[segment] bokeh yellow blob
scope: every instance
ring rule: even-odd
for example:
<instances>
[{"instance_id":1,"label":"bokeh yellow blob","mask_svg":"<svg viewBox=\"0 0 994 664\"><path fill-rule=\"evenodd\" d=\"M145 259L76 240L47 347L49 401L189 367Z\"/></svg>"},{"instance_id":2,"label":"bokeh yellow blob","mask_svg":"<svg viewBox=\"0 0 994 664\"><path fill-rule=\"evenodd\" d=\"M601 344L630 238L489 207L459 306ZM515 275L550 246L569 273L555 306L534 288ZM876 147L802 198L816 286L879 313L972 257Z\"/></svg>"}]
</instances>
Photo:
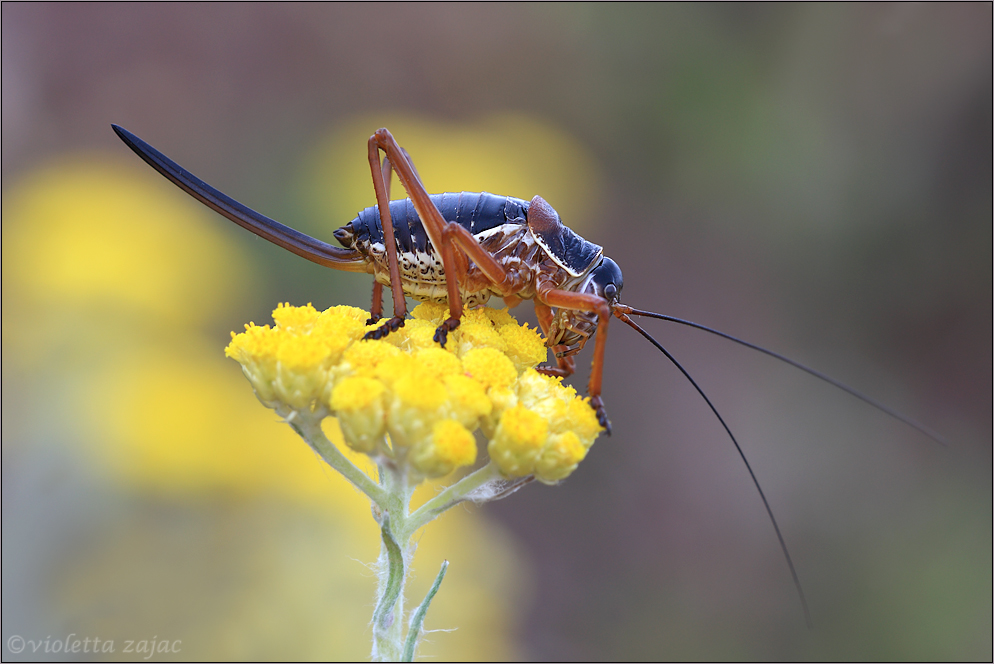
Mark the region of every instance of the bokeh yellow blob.
<instances>
[{"instance_id":1,"label":"bokeh yellow blob","mask_svg":"<svg viewBox=\"0 0 994 664\"><path fill-rule=\"evenodd\" d=\"M377 528L368 514L365 523L345 517L335 506L305 508L270 499L263 501L214 501L199 503L195 510L154 502L136 503L108 530L67 557L64 566L51 575L55 596L75 631L117 641L118 652L101 657L129 661L136 659L122 652L125 639L153 638L183 641L173 660L364 661L369 657L371 634L369 626L375 580L374 572L360 561L374 559L379 546ZM431 525L418 548L414 563L417 573L407 593L408 609L420 602L444 558L450 560L450 571L428 614L425 630L452 630L428 635L419 647L420 658L441 661L514 661L521 656L511 635L527 591L528 577L508 534L476 514L454 509Z\"/></svg>"},{"instance_id":2,"label":"bokeh yellow blob","mask_svg":"<svg viewBox=\"0 0 994 664\"><path fill-rule=\"evenodd\" d=\"M241 292L246 267L240 256L226 242L210 212L157 180L158 175L102 158L71 157L32 173L3 194L3 255L4 341L12 340L35 358L50 337L73 334L78 320L83 328L90 324L190 326L216 315ZM29 311L37 318L31 333L20 333L7 314L15 308L22 313Z\"/></svg>"},{"instance_id":3,"label":"bokeh yellow blob","mask_svg":"<svg viewBox=\"0 0 994 664\"><path fill-rule=\"evenodd\" d=\"M270 498L266 500L200 501L193 510L181 504L135 501L111 524L104 524L98 538L66 555L63 566L51 573L56 601L75 632L116 641L116 652L99 657L128 662L139 658L124 652L126 640L155 638L177 642L178 653L152 658L176 661L219 660L362 661L368 657L370 637L366 607L375 587L374 575L357 560L374 558L379 544L371 518L365 529L335 509L306 509Z\"/></svg>"},{"instance_id":4,"label":"bokeh yellow blob","mask_svg":"<svg viewBox=\"0 0 994 664\"><path fill-rule=\"evenodd\" d=\"M221 491L243 496L273 493L311 505L331 500L341 505L343 511L365 520L368 502L333 472L273 413L263 408L246 388L242 374L207 349L192 343L171 348L146 347L139 352L120 355L94 376L81 403L81 419L90 429L95 453L119 481L149 491L175 495ZM341 438L337 428L329 423L329 434ZM355 460L364 467L364 458L357 454Z\"/></svg>"}]
</instances>

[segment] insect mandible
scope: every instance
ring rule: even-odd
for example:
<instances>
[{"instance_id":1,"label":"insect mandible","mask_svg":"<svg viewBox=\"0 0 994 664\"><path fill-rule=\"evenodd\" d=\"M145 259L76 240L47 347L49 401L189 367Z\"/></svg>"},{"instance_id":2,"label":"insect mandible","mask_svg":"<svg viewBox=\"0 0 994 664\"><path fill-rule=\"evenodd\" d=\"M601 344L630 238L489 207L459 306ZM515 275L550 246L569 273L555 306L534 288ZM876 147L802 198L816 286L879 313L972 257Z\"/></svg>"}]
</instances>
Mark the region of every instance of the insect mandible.
<instances>
[{"instance_id":1,"label":"insect mandible","mask_svg":"<svg viewBox=\"0 0 994 664\"><path fill-rule=\"evenodd\" d=\"M410 158L387 129L380 129L368 139L368 158L377 202L333 234L342 247L330 245L268 218L216 190L124 128L111 125L119 137L149 165L193 197L240 226L308 260L338 270L374 274L370 325L376 325L364 338L379 339L403 326L407 312L406 298L448 303L450 316L435 331L434 340L444 347L449 333L458 328L464 306L480 306L495 294L510 307L532 299L539 324L557 364L538 368L539 372L568 378L575 370L574 357L593 336L594 350L588 386L589 401L606 433L612 433L601 392L608 323L613 315L634 329L665 355L693 385L727 432L748 470L774 528L808 622L811 618L799 579L769 503L739 443L709 398L676 358L630 317L634 315L662 319L702 330L766 354L829 383L914 428L943 445L945 441L933 431L839 381L780 354L709 327L675 317L636 309L620 302L623 281L621 268L598 247L566 227L553 207L537 194L530 201L482 192L428 194ZM392 292L393 316L382 323L382 286L388 286ZM409 198L390 201L391 171L397 175Z\"/></svg>"}]
</instances>

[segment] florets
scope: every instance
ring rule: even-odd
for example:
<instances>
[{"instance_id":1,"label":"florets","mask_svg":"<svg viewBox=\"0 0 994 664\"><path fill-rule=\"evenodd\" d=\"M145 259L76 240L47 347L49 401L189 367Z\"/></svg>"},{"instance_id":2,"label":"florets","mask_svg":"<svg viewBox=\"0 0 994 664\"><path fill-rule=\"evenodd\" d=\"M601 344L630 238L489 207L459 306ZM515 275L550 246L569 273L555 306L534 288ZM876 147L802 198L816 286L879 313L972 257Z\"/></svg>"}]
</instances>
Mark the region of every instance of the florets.
<instances>
[{"instance_id":1,"label":"florets","mask_svg":"<svg viewBox=\"0 0 994 664\"><path fill-rule=\"evenodd\" d=\"M337 417L347 445L356 451L406 467L413 476L438 477L477 463L477 430L486 438L490 460L505 478L532 476L551 484L571 474L601 431L591 406L558 379L540 374L533 368L546 358L546 346L538 331L517 323L506 310L484 308L467 311L445 350L432 341L435 328L449 315L444 305L425 303L415 308L405 326L382 340L363 340L368 312L343 305L319 312L311 306L295 307L281 304L273 313L274 327L246 324L244 333L234 334L225 354L239 362L263 404L283 412L289 410Z\"/></svg>"}]
</instances>

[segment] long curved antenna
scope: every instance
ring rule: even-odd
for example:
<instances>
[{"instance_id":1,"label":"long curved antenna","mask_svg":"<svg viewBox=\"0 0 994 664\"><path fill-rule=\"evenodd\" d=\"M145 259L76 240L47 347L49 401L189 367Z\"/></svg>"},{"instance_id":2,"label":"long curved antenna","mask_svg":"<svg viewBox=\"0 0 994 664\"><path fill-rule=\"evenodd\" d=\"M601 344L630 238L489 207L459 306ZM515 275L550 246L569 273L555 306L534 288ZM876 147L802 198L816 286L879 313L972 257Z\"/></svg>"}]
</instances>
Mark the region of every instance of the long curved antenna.
<instances>
[{"instance_id":1,"label":"long curved antenna","mask_svg":"<svg viewBox=\"0 0 994 664\"><path fill-rule=\"evenodd\" d=\"M367 266L358 252L334 246L309 236L263 215L236 201L199 179L144 141L118 125L112 124L113 130L134 152L157 171L194 198L245 229L306 259L324 266L346 271L365 272Z\"/></svg>"},{"instance_id":2,"label":"long curved antenna","mask_svg":"<svg viewBox=\"0 0 994 664\"><path fill-rule=\"evenodd\" d=\"M728 434L745 465L760 496L774 529L789 569L802 606L806 625L812 629L813 624L807 602L793 562L773 512L756 476L740 445L724 420L711 401L702 389L681 364L657 341L624 313L616 308L613 314L637 331L658 349L674 364L693 386L705 401Z\"/></svg>"},{"instance_id":3,"label":"long curved antenna","mask_svg":"<svg viewBox=\"0 0 994 664\"><path fill-rule=\"evenodd\" d=\"M944 447L948 447L948 442L940 435L924 425L845 384L821 372L806 366L781 354L741 339L729 334L701 324L671 316L635 309L626 305L615 305L615 309L623 313L654 318L684 325L708 332L770 356L809 374L843 391L901 422L915 429Z\"/></svg>"}]
</instances>

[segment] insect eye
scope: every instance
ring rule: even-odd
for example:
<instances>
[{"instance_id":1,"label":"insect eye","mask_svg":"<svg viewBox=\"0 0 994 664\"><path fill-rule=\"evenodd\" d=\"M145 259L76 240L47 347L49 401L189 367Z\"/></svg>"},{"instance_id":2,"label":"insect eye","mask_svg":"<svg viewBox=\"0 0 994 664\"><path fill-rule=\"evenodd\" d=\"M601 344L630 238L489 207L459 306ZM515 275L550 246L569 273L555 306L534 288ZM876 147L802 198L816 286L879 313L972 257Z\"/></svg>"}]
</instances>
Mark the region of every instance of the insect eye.
<instances>
[{"instance_id":1,"label":"insect eye","mask_svg":"<svg viewBox=\"0 0 994 664\"><path fill-rule=\"evenodd\" d=\"M608 299L614 299L617 294L617 287L612 283L605 286L604 291L604 296Z\"/></svg>"}]
</instances>

